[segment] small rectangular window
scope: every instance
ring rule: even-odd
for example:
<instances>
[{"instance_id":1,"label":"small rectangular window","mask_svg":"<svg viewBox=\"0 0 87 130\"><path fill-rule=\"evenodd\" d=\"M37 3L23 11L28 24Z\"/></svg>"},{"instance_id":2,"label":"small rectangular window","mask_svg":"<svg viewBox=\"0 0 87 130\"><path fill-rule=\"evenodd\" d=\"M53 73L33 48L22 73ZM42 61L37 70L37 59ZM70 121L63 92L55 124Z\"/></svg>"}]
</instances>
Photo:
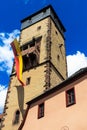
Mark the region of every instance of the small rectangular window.
<instances>
[{"instance_id":1,"label":"small rectangular window","mask_svg":"<svg viewBox=\"0 0 87 130\"><path fill-rule=\"evenodd\" d=\"M58 35L58 33L59 32L55 31L56 35Z\"/></svg>"},{"instance_id":2,"label":"small rectangular window","mask_svg":"<svg viewBox=\"0 0 87 130\"><path fill-rule=\"evenodd\" d=\"M35 45L36 38L35 40L34 36L32 40L29 44L30 47L34 47Z\"/></svg>"},{"instance_id":3,"label":"small rectangular window","mask_svg":"<svg viewBox=\"0 0 87 130\"><path fill-rule=\"evenodd\" d=\"M41 26L38 26L37 28L38 32L41 28Z\"/></svg>"},{"instance_id":4,"label":"small rectangular window","mask_svg":"<svg viewBox=\"0 0 87 130\"><path fill-rule=\"evenodd\" d=\"M26 85L29 85L30 83L30 78L29 76L26 80Z\"/></svg>"},{"instance_id":5,"label":"small rectangular window","mask_svg":"<svg viewBox=\"0 0 87 130\"><path fill-rule=\"evenodd\" d=\"M75 92L74 88L72 88L66 91L66 105L67 107L76 103L75 98Z\"/></svg>"},{"instance_id":6,"label":"small rectangular window","mask_svg":"<svg viewBox=\"0 0 87 130\"><path fill-rule=\"evenodd\" d=\"M38 119L44 117L44 103L41 103L38 107Z\"/></svg>"},{"instance_id":7,"label":"small rectangular window","mask_svg":"<svg viewBox=\"0 0 87 130\"><path fill-rule=\"evenodd\" d=\"M34 47L35 46L35 42L31 42L29 45L30 47Z\"/></svg>"},{"instance_id":8,"label":"small rectangular window","mask_svg":"<svg viewBox=\"0 0 87 130\"><path fill-rule=\"evenodd\" d=\"M23 50L29 49L28 48L28 44L27 44L23 46L22 49Z\"/></svg>"}]
</instances>

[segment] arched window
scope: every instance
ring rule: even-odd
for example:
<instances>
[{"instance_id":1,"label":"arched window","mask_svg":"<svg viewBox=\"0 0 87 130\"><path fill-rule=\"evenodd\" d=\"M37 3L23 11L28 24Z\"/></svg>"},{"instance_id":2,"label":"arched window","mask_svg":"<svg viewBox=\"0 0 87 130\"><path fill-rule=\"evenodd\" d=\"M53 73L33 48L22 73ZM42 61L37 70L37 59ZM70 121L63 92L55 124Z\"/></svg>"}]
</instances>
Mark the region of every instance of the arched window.
<instances>
[{"instance_id":1,"label":"arched window","mask_svg":"<svg viewBox=\"0 0 87 130\"><path fill-rule=\"evenodd\" d=\"M19 123L20 117L20 111L18 110L17 109L14 116L13 125L14 125Z\"/></svg>"}]
</instances>

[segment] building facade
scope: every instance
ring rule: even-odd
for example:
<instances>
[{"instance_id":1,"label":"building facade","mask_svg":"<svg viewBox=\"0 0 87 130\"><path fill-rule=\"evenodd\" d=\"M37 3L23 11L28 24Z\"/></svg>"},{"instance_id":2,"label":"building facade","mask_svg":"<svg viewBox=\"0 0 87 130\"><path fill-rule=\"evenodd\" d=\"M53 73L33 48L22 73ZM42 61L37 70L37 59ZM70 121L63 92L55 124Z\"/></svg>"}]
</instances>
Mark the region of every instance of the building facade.
<instances>
[{"instance_id":1,"label":"building facade","mask_svg":"<svg viewBox=\"0 0 87 130\"><path fill-rule=\"evenodd\" d=\"M87 68L83 68L69 78L63 82L42 95L41 95L27 103L28 107L27 113L23 123L21 124L20 129L22 128L22 130L29 130L27 129L34 130L32 129L41 130L80 130L87 130Z\"/></svg>"},{"instance_id":2,"label":"building facade","mask_svg":"<svg viewBox=\"0 0 87 130\"><path fill-rule=\"evenodd\" d=\"M51 89L52 89L57 85L63 82L67 77L67 67L66 60L65 43L65 39L64 35L65 29L63 25L58 17L55 12L51 5L48 6L33 14L26 18L21 21L21 32L19 41L22 54L23 62L23 79L25 83L25 87L22 87L17 78L15 70L15 62L14 64L12 73L10 77L10 81L8 89L7 96L4 109L4 114L2 122L2 130L16 130L20 129L21 130L21 125L24 120L26 113L27 106L26 103L27 102L31 101L40 95L42 95Z\"/></svg>"}]
</instances>

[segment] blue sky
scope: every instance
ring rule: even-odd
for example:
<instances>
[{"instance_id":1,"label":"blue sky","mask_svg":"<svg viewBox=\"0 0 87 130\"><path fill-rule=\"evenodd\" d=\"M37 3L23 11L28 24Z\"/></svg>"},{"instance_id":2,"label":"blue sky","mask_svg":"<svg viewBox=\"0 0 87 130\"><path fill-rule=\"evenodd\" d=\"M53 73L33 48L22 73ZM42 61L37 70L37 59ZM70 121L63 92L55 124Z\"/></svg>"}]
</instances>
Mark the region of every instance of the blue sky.
<instances>
[{"instance_id":1,"label":"blue sky","mask_svg":"<svg viewBox=\"0 0 87 130\"><path fill-rule=\"evenodd\" d=\"M20 33L20 29L21 25L20 21L24 18L35 12L44 7L50 4L52 5L57 14L61 20L66 29L65 38L66 38L65 43L66 47L67 65L68 71L68 75L70 75L72 74L81 68L87 66L87 0L66 0L68 1L62 0L37 0L39 1L33 0L13 0L15 1L9 0L4 0L0 2L0 113L2 113L8 85L9 81L9 76L11 72L13 61L13 54L10 44L14 38L17 38L18 40Z\"/></svg>"}]
</instances>

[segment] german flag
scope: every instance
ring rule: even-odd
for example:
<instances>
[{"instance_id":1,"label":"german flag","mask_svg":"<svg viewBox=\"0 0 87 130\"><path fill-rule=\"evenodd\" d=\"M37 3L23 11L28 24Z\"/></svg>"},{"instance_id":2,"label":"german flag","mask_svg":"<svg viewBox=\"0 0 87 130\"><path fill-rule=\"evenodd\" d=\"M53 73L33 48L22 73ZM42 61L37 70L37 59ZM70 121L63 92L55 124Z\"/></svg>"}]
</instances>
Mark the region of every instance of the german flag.
<instances>
[{"instance_id":1,"label":"german flag","mask_svg":"<svg viewBox=\"0 0 87 130\"><path fill-rule=\"evenodd\" d=\"M19 45L18 41L15 39L14 40L11 44L11 46L13 50L14 56L16 67L16 71L17 77L20 82L22 85L23 87L24 85L22 78L22 77L23 63L21 51Z\"/></svg>"}]
</instances>

